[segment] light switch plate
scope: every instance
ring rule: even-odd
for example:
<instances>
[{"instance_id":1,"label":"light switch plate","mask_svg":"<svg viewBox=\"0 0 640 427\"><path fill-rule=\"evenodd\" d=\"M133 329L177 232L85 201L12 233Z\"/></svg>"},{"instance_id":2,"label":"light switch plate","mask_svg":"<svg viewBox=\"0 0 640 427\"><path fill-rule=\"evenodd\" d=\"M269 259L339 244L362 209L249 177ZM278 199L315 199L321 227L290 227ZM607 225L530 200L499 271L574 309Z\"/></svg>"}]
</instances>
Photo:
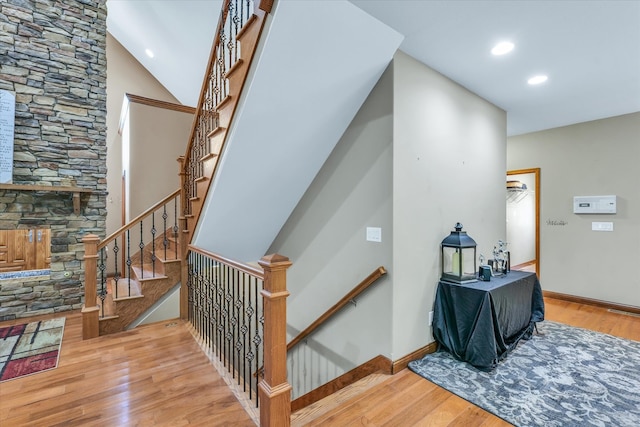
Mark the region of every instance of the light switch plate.
<instances>
[{"instance_id":1,"label":"light switch plate","mask_svg":"<svg viewBox=\"0 0 640 427\"><path fill-rule=\"evenodd\" d=\"M380 242L382 241L381 234L381 228L379 227L367 227L366 230L366 240L369 241L376 242Z\"/></svg>"},{"instance_id":2,"label":"light switch plate","mask_svg":"<svg viewBox=\"0 0 640 427\"><path fill-rule=\"evenodd\" d=\"M592 231L613 231L613 222L592 222Z\"/></svg>"}]
</instances>

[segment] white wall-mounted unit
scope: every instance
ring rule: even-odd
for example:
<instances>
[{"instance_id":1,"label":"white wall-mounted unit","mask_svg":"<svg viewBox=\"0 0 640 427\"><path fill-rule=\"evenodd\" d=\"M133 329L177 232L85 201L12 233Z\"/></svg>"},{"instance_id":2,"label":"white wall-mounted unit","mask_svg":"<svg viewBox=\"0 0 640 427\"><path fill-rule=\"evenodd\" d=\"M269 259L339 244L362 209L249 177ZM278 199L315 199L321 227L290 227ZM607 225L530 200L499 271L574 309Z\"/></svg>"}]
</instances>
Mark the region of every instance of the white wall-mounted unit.
<instances>
[{"instance_id":1,"label":"white wall-mounted unit","mask_svg":"<svg viewBox=\"0 0 640 427\"><path fill-rule=\"evenodd\" d=\"M617 207L617 197L614 195L608 195L606 196L574 196L573 201L573 212L577 214L615 214Z\"/></svg>"}]
</instances>

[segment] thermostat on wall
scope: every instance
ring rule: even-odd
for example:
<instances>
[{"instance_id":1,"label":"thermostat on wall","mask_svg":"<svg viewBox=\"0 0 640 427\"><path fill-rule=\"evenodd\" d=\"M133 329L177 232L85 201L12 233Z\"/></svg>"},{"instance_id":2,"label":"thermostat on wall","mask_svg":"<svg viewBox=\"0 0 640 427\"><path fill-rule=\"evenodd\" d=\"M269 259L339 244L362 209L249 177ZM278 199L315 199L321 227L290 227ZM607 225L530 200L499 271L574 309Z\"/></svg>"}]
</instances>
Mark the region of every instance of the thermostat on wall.
<instances>
[{"instance_id":1,"label":"thermostat on wall","mask_svg":"<svg viewBox=\"0 0 640 427\"><path fill-rule=\"evenodd\" d=\"M616 214L617 197L614 195L608 195L606 196L574 196L573 201L573 212L577 214Z\"/></svg>"}]
</instances>

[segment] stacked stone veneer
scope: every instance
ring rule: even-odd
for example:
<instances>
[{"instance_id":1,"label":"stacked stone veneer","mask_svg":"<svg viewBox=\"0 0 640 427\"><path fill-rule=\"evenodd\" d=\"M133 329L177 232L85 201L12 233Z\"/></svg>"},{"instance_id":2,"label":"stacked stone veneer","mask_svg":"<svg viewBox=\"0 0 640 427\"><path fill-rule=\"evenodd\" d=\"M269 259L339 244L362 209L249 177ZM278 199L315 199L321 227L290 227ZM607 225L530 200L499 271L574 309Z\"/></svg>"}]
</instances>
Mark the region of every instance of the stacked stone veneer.
<instances>
[{"instance_id":1,"label":"stacked stone veneer","mask_svg":"<svg viewBox=\"0 0 640 427\"><path fill-rule=\"evenodd\" d=\"M34 280L0 280L0 320L81 308L83 301L83 246L80 239L89 232L104 237L106 206L106 0L1 0L0 5L0 88L15 93L16 101L13 184L78 186L92 189L92 193L82 193L80 216L74 213L71 193L0 190L0 229L50 227L52 240L50 276Z\"/></svg>"}]
</instances>

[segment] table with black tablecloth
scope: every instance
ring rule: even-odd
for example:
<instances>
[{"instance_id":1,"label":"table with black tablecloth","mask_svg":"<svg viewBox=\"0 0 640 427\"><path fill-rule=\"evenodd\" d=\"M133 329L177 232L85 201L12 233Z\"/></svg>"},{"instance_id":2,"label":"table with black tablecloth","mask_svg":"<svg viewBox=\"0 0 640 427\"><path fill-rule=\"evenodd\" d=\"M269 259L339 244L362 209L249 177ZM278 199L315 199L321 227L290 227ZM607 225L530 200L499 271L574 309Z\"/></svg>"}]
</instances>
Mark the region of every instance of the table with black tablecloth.
<instances>
[{"instance_id":1,"label":"table with black tablecloth","mask_svg":"<svg viewBox=\"0 0 640 427\"><path fill-rule=\"evenodd\" d=\"M448 351L457 359L465 361L482 370L490 370L515 347L520 339L530 339L536 323L544 320L544 304L541 286L535 273L516 271L512 271L503 276L493 278L489 281L481 281L465 284L459 284L443 281L439 281L434 307L433 330L434 337L441 347Z\"/></svg>"}]
</instances>

